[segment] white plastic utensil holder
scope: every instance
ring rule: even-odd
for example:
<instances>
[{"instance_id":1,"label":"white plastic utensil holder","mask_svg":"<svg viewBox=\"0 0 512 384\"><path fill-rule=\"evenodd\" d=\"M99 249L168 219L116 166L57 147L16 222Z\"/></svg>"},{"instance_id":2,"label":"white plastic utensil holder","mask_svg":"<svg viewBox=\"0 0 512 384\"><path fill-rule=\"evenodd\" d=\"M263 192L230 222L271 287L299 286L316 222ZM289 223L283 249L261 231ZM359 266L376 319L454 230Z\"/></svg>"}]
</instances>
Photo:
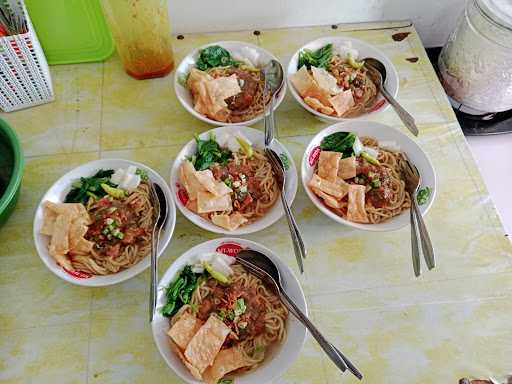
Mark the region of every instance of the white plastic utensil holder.
<instances>
[{"instance_id":1,"label":"white plastic utensil holder","mask_svg":"<svg viewBox=\"0 0 512 384\"><path fill-rule=\"evenodd\" d=\"M54 100L54 94L48 64L27 13L26 8L24 11L27 19L28 31L27 33L12 36L0 37L0 107L4 112L8 112L41 104L50 102Z\"/></svg>"}]
</instances>

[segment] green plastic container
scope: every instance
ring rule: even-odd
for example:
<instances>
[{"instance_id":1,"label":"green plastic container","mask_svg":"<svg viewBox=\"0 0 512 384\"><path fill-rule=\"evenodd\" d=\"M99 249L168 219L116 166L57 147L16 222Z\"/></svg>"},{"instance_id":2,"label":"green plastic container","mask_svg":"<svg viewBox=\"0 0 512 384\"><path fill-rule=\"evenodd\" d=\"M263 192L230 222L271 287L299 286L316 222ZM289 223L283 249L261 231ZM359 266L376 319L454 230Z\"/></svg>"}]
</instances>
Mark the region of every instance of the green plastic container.
<instances>
[{"instance_id":1,"label":"green plastic container","mask_svg":"<svg viewBox=\"0 0 512 384\"><path fill-rule=\"evenodd\" d=\"M0 187L0 227L5 223L13 211L19 197L24 165L24 158L22 148L15 131L2 119L0 119L0 172L2 185ZM6 174L10 174L8 178L4 178Z\"/></svg>"},{"instance_id":2,"label":"green plastic container","mask_svg":"<svg viewBox=\"0 0 512 384\"><path fill-rule=\"evenodd\" d=\"M101 61L109 57L114 52L114 44L108 27L106 23L98 0L25 0L26 7L37 35L49 64L64 64Z\"/></svg>"}]
</instances>

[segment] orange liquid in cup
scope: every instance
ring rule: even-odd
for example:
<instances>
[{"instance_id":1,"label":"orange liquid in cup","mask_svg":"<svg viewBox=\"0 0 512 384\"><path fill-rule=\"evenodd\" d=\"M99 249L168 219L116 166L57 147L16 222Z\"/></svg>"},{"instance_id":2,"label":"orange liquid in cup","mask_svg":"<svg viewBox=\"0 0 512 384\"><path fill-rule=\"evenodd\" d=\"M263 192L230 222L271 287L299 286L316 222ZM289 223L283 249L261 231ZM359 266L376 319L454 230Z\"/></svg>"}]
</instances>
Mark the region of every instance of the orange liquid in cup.
<instances>
[{"instance_id":1,"label":"orange liquid in cup","mask_svg":"<svg viewBox=\"0 0 512 384\"><path fill-rule=\"evenodd\" d=\"M117 50L121 58L126 71L129 75L137 79L145 79L165 76L173 70L175 66L171 43L171 37L167 7L167 0L101 0L103 10L115 40Z\"/></svg>"}]
</instances>

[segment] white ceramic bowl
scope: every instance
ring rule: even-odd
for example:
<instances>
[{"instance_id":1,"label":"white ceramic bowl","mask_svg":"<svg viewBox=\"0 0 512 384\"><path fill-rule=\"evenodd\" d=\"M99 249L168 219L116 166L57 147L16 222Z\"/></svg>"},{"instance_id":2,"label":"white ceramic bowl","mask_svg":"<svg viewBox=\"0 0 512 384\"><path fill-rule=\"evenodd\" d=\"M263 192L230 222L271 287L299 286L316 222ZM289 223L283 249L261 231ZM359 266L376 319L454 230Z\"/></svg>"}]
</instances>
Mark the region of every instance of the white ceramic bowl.
<instances>
[{"instance_id":1,"label":"white ceramic bowl","mask_svg":"<svg viewBox=\"0 0 512 384\"><path fill-rule=\"evenodd\" d=\"M61 278L73 284L85 286L106 286L122 282L135 276L145 270L150 264L150 254L138 263L123 271L113 274L103 276L91 275L83 273L71 274L58 265L52 256L48 254L49 236L39 234L43 223L43 205L44 201L62 202L71 188L72 183L82 177L91 176L100 169L108 169L125 168L131 165L146 171L150 179L160 186L166 197L168 204L168 212L167 221L160 237L158 257L162 254L169 243L173 234L176 218L175 208L169 187L161 176L149 167L136 162L120 159L101 159L86 163L70 171L57 180L43 196L35 212L33 228L33 237L38 254L48 269Z\"/></svg>"},{"instance_id":2,"label":"white ceramic bowl","mask_svg":"<svg viewBox=\"0 0 512 384\"><path fill-rule=\"evenodd\" d=\"M196 152L196 143L194 138L183 147L183 148L178 154L171 169L170 184L173 197L178 208L184 216L198 226L211 232L232 235L241 235L256 232L266 228L271 225L282 217L284 212L279 199L267 213L267 214L254 222L240 227L233 232L218 226L189 210L180 199L179 190L179 169L182 161ZM297 189L297 173L294 161L291 155L288 151L278 140L274 140L271 147L275 150L278 155L284 154L288 157L290 166L285 175L286 179L285 194L290 207L295 197ZM264 147L264 134L258 130L244 126L224 126L201 133L200 138L205 139L213 132L216 137L226 132L235 132L239 131L251 141L255 147L260 149Z\"/></svg>"},{"instance_id":3,"label":"white ceramic bowl","mask_svg":"<svg viewBox=\"0 0 512 384\"><path fill-rule=\"evenodd\" d=\"M234 256L237 250L249 248L264 253L275 263L280 272L284 289L302 311L307 315L307 306L304 294L298 281L288 266L273 252L259 244L248 240L236 238L221 238L208 241L193 247L178 258L165 273L159 283L156 313L152 325L153 336L159 351L169 367L184 381L191 384L200 384L201 382L195 379L177 356L170 348L167 332L169 328L169 319L161 315L160 308L165 305L165 289L177 276L182 269L199 255L204 253L218 251ZM290 313L287 322L287 334L285 339L273 349L271 354L265 358L264 362L257 368L244 374L236 375L235 384L254 384L269 383L272 379L282 375L296 359L302 349L306 336L306 330Z\"/></svg>"},{"instance_id":4,"label":"white ceramic bowl","mask_svg":"<svg viewBox=\"0 0 512 384\"><path fill-rule=\"evenodd\" d=\"M366 113L356 117L346 118L331 116L322 113L315 110L305 103L303 99L290 81L290 75L297 73L297 68L299 52L305 49L316 50L330 43L337 47L345 42L351 42L354 49L358 50L359 54L359 58L372 57L377 59L385 65L387 73L387 77L385 83L385 87L392 96L396 98L399 87L399 79L398 74L394 66L384 53L375 47L357 39L346 37L337 37L326 37L315 40L308 43L295 52L288 65L287 72L287 79L291 93L298 103L305 109L323 121L330 122L351 121L367 117L367 116L387 109L389 105L380 93L377 98L369 113Z\"/></svg>"},{"instance_id":5,"label":"white ceramic bowl","mask_svg":"<svg viewBox=\"0 0 512 384\"><path fill-rule=\"evenodd\" d=\"M250 43L237 41L221 41L207 44L195 49L186 56L185 56L176 69L174 79L174 85L176 96L185 109L197 118L207 123L217 126L222 124L226 126L232 125L232 126L242 124L248 126L252 125L263 119L263 114L247 121L236 123L228 123L216 121L209 118L204 115L199 113L194 109L193 100L189 90L180 84L180 79L187 75L194 66L199 55L199 51L207 47L214 45L218 45L233 53L240 53L242 48L247 47L253 48L258 52L260 65L261 67L273 59L279 61L276 57L266 50L256 45ZM286 93L286 80L277 96L273 110L277 109L283 100Z\"/></svg>"},{"instance_id":6,"label":"white ceramic bowl","mask_svg":"<svg viewBox=\"0 0 512 384\"><path fill-rule=\"evenodd\" d=\"M339 223L355 228L370 231L390 231L397 230L409 224L409 211L405 210L398 215L382 223L374 224L366 224L356 223L345 219L337 215L324 205L321 199L316 196L307 185L313 174L318 156L320 143L324 137L335 132L343 131L356 133L359 136L369 136L377 138L380 141L394 141L399 145L401 149L417 167L422 179L420 189L427 186L432 188L432 192L427 203L419 206L421 212L423 216L427 213L431 206L435 197L436 191L436 178L434 169L428 157L418 145L418 144L403 133L394 128L377 122L359 121L351 121L342 123L335 124L324 129L315 136L306 148L302 161L302 184L308 196L317 207L321 211L330 218Z\"/></svg>"}]
</instances>

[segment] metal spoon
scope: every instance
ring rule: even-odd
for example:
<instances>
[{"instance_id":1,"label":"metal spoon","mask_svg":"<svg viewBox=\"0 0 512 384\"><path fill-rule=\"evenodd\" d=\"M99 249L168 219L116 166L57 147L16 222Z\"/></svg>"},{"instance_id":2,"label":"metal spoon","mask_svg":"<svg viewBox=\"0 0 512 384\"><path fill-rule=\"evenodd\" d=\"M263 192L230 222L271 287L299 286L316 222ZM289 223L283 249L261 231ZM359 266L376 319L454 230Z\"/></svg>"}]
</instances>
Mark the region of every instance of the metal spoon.
<instances>
[{"instance_id":1,"label":"metal spoon","mask_svg":"<svg viewBox=\"0 0 512 384\"><path fill-rule=\"evenodd\" d=\"M150 322L152 322L156 306L157 296L158 268L158 263L157 256L161 230L165 224L167 219L167 210L168 212L167 200L163 191L159 185L150 181L150 186L152 198L156 210L155 221L152 233L151 262L150 298L149 307Z\"/></svg>"},{"instance_id":2,"label":"metal spoon","mask_svg":"<svg viewBox=\"0 0 512 384\"><path fill-rule=\"evenodd\" d=\"M280 196L290 232L295 255L300 272L303 273L304 271L303 261L306 257L306 249L296 221L286 199L285 188L286 184L284 167L281 160L275 151L267 147L265 149L265 153L270 162L275 178L278 187L280 191Z\"/></svg>"},{"instance_id":3,"label":"metal spoon","mask_svg":"<svg viewBox=\"0 0 512 384\"><path fill-rule=\"evenodd\" d=\"M263 69L263 73L265 81L264 90L264 94L271 94L271 100L265 108L264 127L265 125L265 147L269 146L275 135L274 104L275 96L283 86L284 82L284 73L281 64L275 60L271 60Z\"/></svg>"},{"instance_id":4,"label":"metal spoon","mask_svg":"<svg viewBox=\"0 0 512 384\"><path fill-rule=\"evenodd\" d=\"M414 119L394 98L386 89L384 86L387 74L386 69L383 63L378 60L374 58L365 58L364 61L365 65L376 78L377 76L377 84L380 90L384 97L390 104L398 115L404 124L410 131L413 135L418 136L419 132Z\"/></svg>"},{"instance_id":5,"label":"metal spoon","mask_svg":"<svg viewBox=\"0 0 512 384\"><path fill-rule=\"evenodd\" d=\"M262 253L254 250L242 250L236 257L237 261L266 283L278 293L283 303L296 318L307 328L336 366L343 372L348 368L357 378L361 380L363 376L355 366L335 347L329 342L325 338L287 294L283 287L279 270L272 260Z\"/></svg>"}]
</instances>

